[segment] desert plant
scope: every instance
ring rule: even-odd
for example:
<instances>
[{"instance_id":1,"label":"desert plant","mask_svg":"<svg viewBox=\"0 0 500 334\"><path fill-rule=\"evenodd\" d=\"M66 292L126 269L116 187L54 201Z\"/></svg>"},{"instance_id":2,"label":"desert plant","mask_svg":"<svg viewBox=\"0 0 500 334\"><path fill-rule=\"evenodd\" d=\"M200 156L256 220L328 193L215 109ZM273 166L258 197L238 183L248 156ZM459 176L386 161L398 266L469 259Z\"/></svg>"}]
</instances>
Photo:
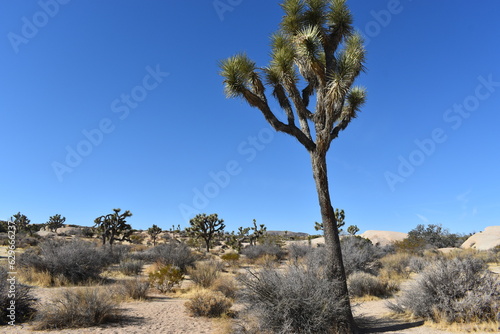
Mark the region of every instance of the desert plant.
<instances>
[{"instance_id":1,"label":"desert plant","mask_svg":"<svg viewBox=\"0 0 500 334\"><path fill-rule=\"evenodd\" d=\"M224 296L224 294L218 291L206 290L200 290L195 292L191 298L185 303L186 308L188 309L193 316L218 317L228 312L232 305L232 303L230 299Z\"/></svg>"},{"instance_id":2,"label":"desert plant","mask_svg":"<svg viewBox=\"0 0 500 334\"><path fill-rule=\"evenodd\" d=\"M185 229L188 235L196 239L203 239L205 243L206 251L209 252L210 250L211 244L214 238L223 234L225 226L222 219L219 219L217 214L212 214L207 216L206 214L197 214L194 218L190 220L190 227Z\"/></svg>"},{"instance_id":3,"label":"desert plant","mask_svg":"<svg viewBox=\"0 0 500 334\"><path fill-rule=\"evenodd\" d=\"M373 273L376 271L375 264L376 260L377 260L384 255L384 250L377 246L373 245L370 240L357 236L346 236L341 241L342 253L346 274L349 275L354 272L359 271Z\"/></svg>"},{"instance_id":4,"label":"desert plant","mask_svg":"<svg viewBox=\"0 0 500 334\"><path fill-rule=\"evenodd\" d=\"M221 260L222 260L230 264L230 265L234 265L239 261L240 257L241 256L237 253L233 252L229 252L222 255L221 256Z\"/></svg>"},{"instance_id":5,"label":"desert plant","mask_svg":"<svg viewBox=\"0 0 500 334\"><path fill-rule=\"evenodd\" d=\"M387 296L398 290L398 286L395 284L390 284L386 281L378 277L368 273L362 272L355 272L349 276L348 281L349 292L351 297L362 297L367 295L371 296L382 297Z\"/></svg>"},{"instance_id":6,"label":"desert plant","mask_svg":"<svg viewBox=\"0 0 500 334\"><path fill-rule=\"evenodd\" d=\"M381 258L379 261L382 267L381 271L381 275L385 276L386 278L398 280L403 279L408 279L412 273L418 273L422 271L428 264L434 261L435 257L424 257L413 255L404 252L400 253L389 254Z\"/></svg>"},{"instance_id":7,"label":"desert plant","mask_svg":"<svg viewBox=\"0 0 500 334\"><path fill-rule=\"evenodd\" d=\"M227 297L231 299L233 299L236 297L236 293L238 289L237 283L233 277L232 276L224 275L220 275L215 279L210 287L212 290L221 292Z\"/></svg>"},{"instance_id":8,"label":"desert plant","mask_svg":"<svg viewBox=\"0 0 500 334\"><path fill-rule=\"evenodd\" d=\"M147 260L154 262L160 262L166 265L169 264L180 268L184 272L188 266L193 266L197 258L186 244L182 243L172 242L168 242L170 243L161 244L148 250L146 253Z\"/></svg>"},{"instance_id":9,"label":"desert plant","mask_svg":"<svg viewBox=\"0 0 500 334\"><path fill-rule=\"evenodd\" d=\"M129 238L133 231L130 225L126 223L126 218L132 216L132 213L128 210L121 214L120 213L121 209L113 209L113 214L104 215L99 217L94 220L94 227L101 235L103 245L107 243L112 247L115 240L124 241L124 240L129 241L131 240Z\"/></svg>"},{"instance_id":10,"label":"desert plant","mask_svg":"<svg viewBox=\"0 0 500 334\"><path fill-rule=\"evenodd\" d=\"M428 266L414 284L408 288L391 308L397 312L410 312L415 316L430 319L435 321L444 320L449 323L456 322L462 323L495 321L500 309L500 281L488 270L484 262L478 259L468 257L464 258L457 257L452 259L441 259Z\"/></svg>"},{"instance_id":11,"label":"desert plant","mask_svg":"<svg viewBox=\"0 0 500 334\"><path fill-rule=\"evenodd\" d=\"M56 215L49 217L49 219L45 225L46 228L50 231L57 233L57 229L63 227L66 220L66 218L61 216L60 214L56 214Z\"/></svg>"},{"instance_id":12,"label":"desert plant","mask_svg":"<svg viewBox=\"0 0 500 334\"><path fill-rule=\"evenodd\" d=\"M159 267L158 270L149 273L149 283L162 293L170 292L177 285L179 287L184 278L184 274L182 273L181 269L170 264L163 266Z\"/></svg>"},{"instance_id":13,"label":"desert plant","mask_svg":"<svg viewBox=\"0 0 500 334\"><path fill-rule=\"evenodd\" d=\"M285 256L285 251L275 244L265 243L266 244L247 246L242 250L242 254L246 256L249 260L255 260L265 255L269 255L274 256L279 260L283 259Z\"/></svg>"},{"instance_id":14,"label":"desert plant","mask_svg":"<svg viewBox=\"0 0 500 334\"><path fill-rule=\"evenodd\" d=\"M5 268L2 266L0 269L0 325L11 324L17 324L29 320L35 312L34 306L36 299L31 292L31 287L17 282L16 276L10 276Z\"/></svg>"},{"instance_id":15,"label":"desert plant","mask_svg":"<svg viewBox=\"0 0 500 334\"><path fill-rule=\"evenodd\" d=\"M108 260L105 253L93 244L79 240L66 241L64 240L48 240L40 244L38 252L30 250L20 255L19 263L20 267L32 268L39 272L49 272L53 279L61 275L70 282L75 284L98 278L99 275L108 264Z\"/></svg>"},{"instance_id":16,"label":"desert plant","mask_svg":"<svg viewBox=\"0 0 500 334\"><path fill-rule=\"evenodd\" d=\"M144 262L140 260L136 260L126 259L128 260L121 261L119 265L119 271L125 275L138 275L141 273L144 263Z\"/></svg>"},{"instance_id":17,"label":"desert plant","mask_svg":"<svg viewBox=\"0 0 500 334\"><path fill-rule=\"evenodd\" d=\"M290 260L297 262L299 258L301 258L307 256L312 249L310 246L306 245L302 245L293 243L288 246L288 252Z\"/></svg>"},{"instance_id":18,"label":"desert plant","mask_svg":"<svg viewBox=\"0 0 500 334\"><path fill-rule=\"evenodd\" d=\"M338 283L327 280L323 272L310 267L290 266L284 270L278 269L264 269L258 272L250 272L239 277L242 287L240 299L246 306L246 311L254 314L259 323L259 329L276 333L332 333L332 327L342 308L344 301L332 297L338 288Z\"/></svg>"},{"instance_id":19,"label":"desert plant","mask_svg":"<svg viewBox=\"0 0 500 334\"><path fill-rule=\"evenodd\" d=\"M110 292L97 288L85 288L81 289L66 289L53 298L50 302L40 308L36 318L37 322L34 329L40 330L70 328L75 328L90 327L117 320L118 316L118 311L117 304L114 302Z\"/></svg>"},{"instance_id":20,"label":"desert plant","mask_svg":"<svg viewBox=\"0 0 500 334\"><path fill-rule=\"evenodd\" d=\"M153 226L150 228L148 228L147 232L150 236L153 242L153 246L156 246L156 241L158 236L162 231L162 229L156 225L154 223Z\"/></svg>"},{"instance_id":21,"label":"desert plant","mask_svg":"<svg viewBox=\"0 0 500 334\"><path fill-rule=\"evenodd\" d=\"M211 285L220 274L222 270L222 263L217 261L212 260L205 262L198 262L195 267L191 267L186 270L193 282L202 287L207 288Z\"/></svg>"},{"instance_id":22,"label":"desert plant","mask_svg":"<svg viewBox=\"0 0 500 334\"><path fill-rule=\"evenodd\" d=\"M130 280L125 280L122 284L122 290L125 296L137 300L143 300L147 299L147 292L149 288L150 282L137 278Z\"/></svg>"}]
</instances>

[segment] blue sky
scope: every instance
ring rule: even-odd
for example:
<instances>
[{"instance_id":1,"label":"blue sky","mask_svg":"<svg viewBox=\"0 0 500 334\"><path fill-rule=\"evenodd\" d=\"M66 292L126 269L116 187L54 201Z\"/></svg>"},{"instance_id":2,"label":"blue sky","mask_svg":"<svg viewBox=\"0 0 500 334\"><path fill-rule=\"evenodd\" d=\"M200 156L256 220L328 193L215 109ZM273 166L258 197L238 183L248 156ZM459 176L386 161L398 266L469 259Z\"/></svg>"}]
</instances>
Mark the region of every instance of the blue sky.
<instances>
[{"instance_id":1,"label":"blue sky","mask_svg":"<svg viewBox=\"0 0 500 334\"><path fill-rule=\"evenodd\" d=\"M252 218L272 229L314 233L314 222L321 220L308 153L294 138L272 131L259 112L240 100L226 100L217 61L244 51L262 67L269 61L269 35L276 30L282 14L278 0L136 1L59 0L21 1L0 1L0 123L2 127L0 178L0 219L6 219L21 210L34 223L44 223L57 212L67 218L67 223L91 226L95 218L119 207L135 214L128 221L139 230L155 224L167 229L174 225L188 226L188 220L197 213L218 213L225 221L229 231L252 224ZM498 62L500 51L500 2L492 0L472 1L350 0L356 28L366 36L367 70L356 83L367 87L368 100L359 117L334 142L327 157L333 205L346 211L346 225L356 224L362 230L409 231L418 224L441 224L454 232L479 231L490 225L499 225L500 199L500 131L500 69Z\"/></svg>"}]
</instances>

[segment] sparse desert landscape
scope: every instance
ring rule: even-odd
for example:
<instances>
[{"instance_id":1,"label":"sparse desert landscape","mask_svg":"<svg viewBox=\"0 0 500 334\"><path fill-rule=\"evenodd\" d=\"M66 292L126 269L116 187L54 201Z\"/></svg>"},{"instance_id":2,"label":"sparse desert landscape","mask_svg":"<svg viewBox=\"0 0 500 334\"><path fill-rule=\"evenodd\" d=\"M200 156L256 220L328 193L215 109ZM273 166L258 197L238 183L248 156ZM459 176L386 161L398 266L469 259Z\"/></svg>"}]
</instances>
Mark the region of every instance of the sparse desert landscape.
<instances>
[{"instance_id":1,"label":"sparse desert landscape","mask_svg":"<svg viewBox=\"0 0 500 334\"><path fill-rule=\"evenodd\" d=\"M145 232L136 231L140 244L115 244L116 258L88 283L81 282L76 285L60 277L58 279L29 268L35 260L27 255L41 247L43 254L47 254L49 247L55 247L71 258L71 248L58 248L68 244L82 252L82 246L96 250L100 249L98 236L91 238L81 236L82 227L63 227L57 233L39 232L36 238L38 246L27 246L18 251L19 269L18 280L33 287L30 292L36 299L35 309L42 314L47 312L47 305L62 291L83 291L91 286L104 294L98 298L108 298L116 302L112 312L114 317L97 324L75 328L65 328L64 320L52 330L50 324L42 331L36 330L41 317L35 313L35 320L19 323L14 327L5 325L1 328L4 333L101 333L106 334L167 333L266 333L252 323L253 312L245 312L249 299L240 299L237 290L248 288L252 277L248 275L248 269L255 273L277 271L285 285L294 277L285 275L290 269L295 276L305 274L300 268L311 267L321 252L323 238L297 237L278 233L266 236L265 232L261 234L256 245L242 244L240 253L226 246L228 238L219 237L209 253L204 252L202 244L194 245L192 240L183 232L174 233L162 232L157 246L151 246L151 237ZM453 261L462 258L488 262L488 270L499 285L500 259L497 245L488 237L485 242L491 247L482 246L480 233L469 238L463 245L468 248L472 241L482 251L456 248L441 251L429 245L409 253L397 247L412 247L408 235L385 231L368 231L358 236L342 236L346 268L350 280L351 302L355 316L364 333L455 333L460 332L493 333L499 322L460 324L448 323L442 319L436 323L424 317L396 314L388 303L397 304L403 293L418 281L419 276L436 261ZM207 317L193 314L193 310L185 305L200 291L223 291L219 296L230 303L218 314ZM182 258L186 267L182 279L170 286L156 284L151 275L163 266L159 256L163 256L163 264L169 263L168 256ZM148 282L142 298L135 301L125 288L127 281L133 285L137 282ZM1 258L5 260L8 254L6 246L2 246ZM498 298L492 305L500 311ZM241 275L246 273L247 279L237 279ZM494 226L484 231L496 230ZM136 264L141 266L137 269L132 268Z\"/></svg>"}]
</instances>

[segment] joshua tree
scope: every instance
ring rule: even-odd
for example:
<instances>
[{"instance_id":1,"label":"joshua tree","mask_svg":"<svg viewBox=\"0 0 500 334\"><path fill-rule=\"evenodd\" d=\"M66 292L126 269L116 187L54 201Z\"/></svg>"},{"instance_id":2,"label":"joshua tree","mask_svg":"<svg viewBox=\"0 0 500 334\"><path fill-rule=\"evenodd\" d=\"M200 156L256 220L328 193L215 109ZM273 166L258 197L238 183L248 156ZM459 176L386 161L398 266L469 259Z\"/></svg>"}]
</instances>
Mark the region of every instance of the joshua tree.
<instances>
[{"instance_id":1,"label":"joshua tree","mask_svg":"<svg viewBox=\"0 0 500 334\"><path fill-rule=\"evenodd\" d=\"M148 228L147 233L150 235L153 242L153 245L156 246L156 241L157 237L162 231L162 229L156 225L154 223L153 226L150 228Z\"/></svg>"},{"instance_id":2,"label":"joshua tree","mask_svg":"<svg viewBox=\"0 0 500 334\"><path fill-rule=\"evenodd\" d=\"M130 241L130 238L129 238L133 231L130 225L126 223L126 218L132 216L131 212L127 210L122 214L118 214L122 209L113 209L114 213L105 215L99 217L94 220L95 226L94 226L101 235L103 243L103 247L107 240L111 248L115 240L124 241Z\"/></svg>"},{"instance_id":3,"label":"joshua tree","mask_svg":"<svg viewBox=\"0 0 500 334\"><path fill-rule=\"evenodd\" d=\"M250 229L254 232L250 235L249 239L250 245L255 245L258 239L262 236L263 236L267 229L264 224L260 224L260 225L261 226L257 227L256 221L257 220L253 219L253 224L254 226Z\"/></svg>"},{"instance_id":4,"label":"joshua tree","mask_svg":"<svg viewBox=\"0 0 500 334\"><path fill-rule=\"evenodd\" d=\"M365 92L363 88L353 86L355 79L364 70L365 52L362 37L353 31L351 14L344 0L285 0L281 5L285 14L280 25L280 29L272 37L271 61L267 67L260 68L244 54L239 54L222 61L220 65L227 97L243 98L252 107L259 109L267 121L277 131L286 133L296 138L306 149L310 155L313 174L316 185L324 229L325 245L329 258L327 269L327 277L332 281L337 280L341 282L337 297L345 301L345 306L333 327L338 333L351 333L356 330L349 303L345 272L342 258L339 235L335 214L331 202L328 183L326 155L331 144L356 116L365 101ZM272 111L264 87L268 86L284 112L286 120L282 120ZM310 96L315 96L316 102L314 109L310 108ZM298 89L303 82L303 90ZM310 125L314 126L314 131L310 130Z\"/></svg>"},{"instance_id":5,"label":"joshua tree","mask_svg":"<svg viewBox=\"0 0 500 334\"><path fill-rule=\"evenodd\" d=\"M17 231L18 232L29 232L31 235L30 223L30 219L27 218L27 216L19 212L16 214L14 214L12 218Z\"/></svg>"},{"instance_id":6,"label":"joshua tree","mask_svg":"<svg viewBox=\"0 0 500 334\"><path fill-rule=\"evenodd\" d=\"M60 214L56 214L56 215L49 217L49 221L45 224L46 228L55 233L57 232L57 229L63 227L64 224L66 220L66 218L61 216Z\"/></svg>"},{"instance_id":7,"label":"joshua tree","mask_svg":"<svg viewBox=\"0 0 500 334\"><path fill-rule=\"evenodd\" d=\"M343 231L343 230L341 227L345 225L345 214L344 210L335 209L334 213L338 231L339 233ZM315 226L314 227L316 231L319 231L324 229L324 227L323 223L321 223L315 222Z\"/></svg>"},{"instance_id":8,"label":"joshua tree","mask_svg":"<svg viewBox=\"0 0 500 334\"><path fill-rule=\"evenodd\" d=\"M199 214L189 221L191 226L192 227L186 228L186 232L192 237L196 238L200 238L204 240L206 247L206 251L209 252L211 243L214 237L218 235L222 235L224 230L225 226L222 219L219 219L217 214L212 214L207 216L206 214Z\"/></svg>"},{"instance_id":9,"label":"joshua tree","mask_svg":"<svg viewBox=\"0 0 500 334\"><path fill-rule=\"evenodd\" d=\"M351 225L347 228L347 232L351 235L354 236L355 234L359 232L359 227L358 229L357 225Z\"/></svg>"}]
</instances>

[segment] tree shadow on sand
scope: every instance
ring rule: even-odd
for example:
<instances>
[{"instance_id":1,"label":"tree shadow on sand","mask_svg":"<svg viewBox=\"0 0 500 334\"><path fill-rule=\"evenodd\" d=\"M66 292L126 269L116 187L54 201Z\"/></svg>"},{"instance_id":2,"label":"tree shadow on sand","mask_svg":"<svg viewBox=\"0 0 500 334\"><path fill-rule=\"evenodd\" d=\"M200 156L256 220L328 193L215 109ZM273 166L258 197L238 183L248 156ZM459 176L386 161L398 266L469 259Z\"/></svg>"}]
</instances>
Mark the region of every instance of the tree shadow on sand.
<instances>
[{"instance_id":1,"label":"tree shadow on sand","mask_svg":"<svg viewBox=\"0 0 500 334\"><path fill-rule=\"evenodd\" d=\"M356 319L356 321L360 329L360 333L382 333L399 331L412 328L418 327L423 325L424 321L407 322L403 322L391 319L384 318L366 317L361 317Z\"/></svg>"}]
</instances>

